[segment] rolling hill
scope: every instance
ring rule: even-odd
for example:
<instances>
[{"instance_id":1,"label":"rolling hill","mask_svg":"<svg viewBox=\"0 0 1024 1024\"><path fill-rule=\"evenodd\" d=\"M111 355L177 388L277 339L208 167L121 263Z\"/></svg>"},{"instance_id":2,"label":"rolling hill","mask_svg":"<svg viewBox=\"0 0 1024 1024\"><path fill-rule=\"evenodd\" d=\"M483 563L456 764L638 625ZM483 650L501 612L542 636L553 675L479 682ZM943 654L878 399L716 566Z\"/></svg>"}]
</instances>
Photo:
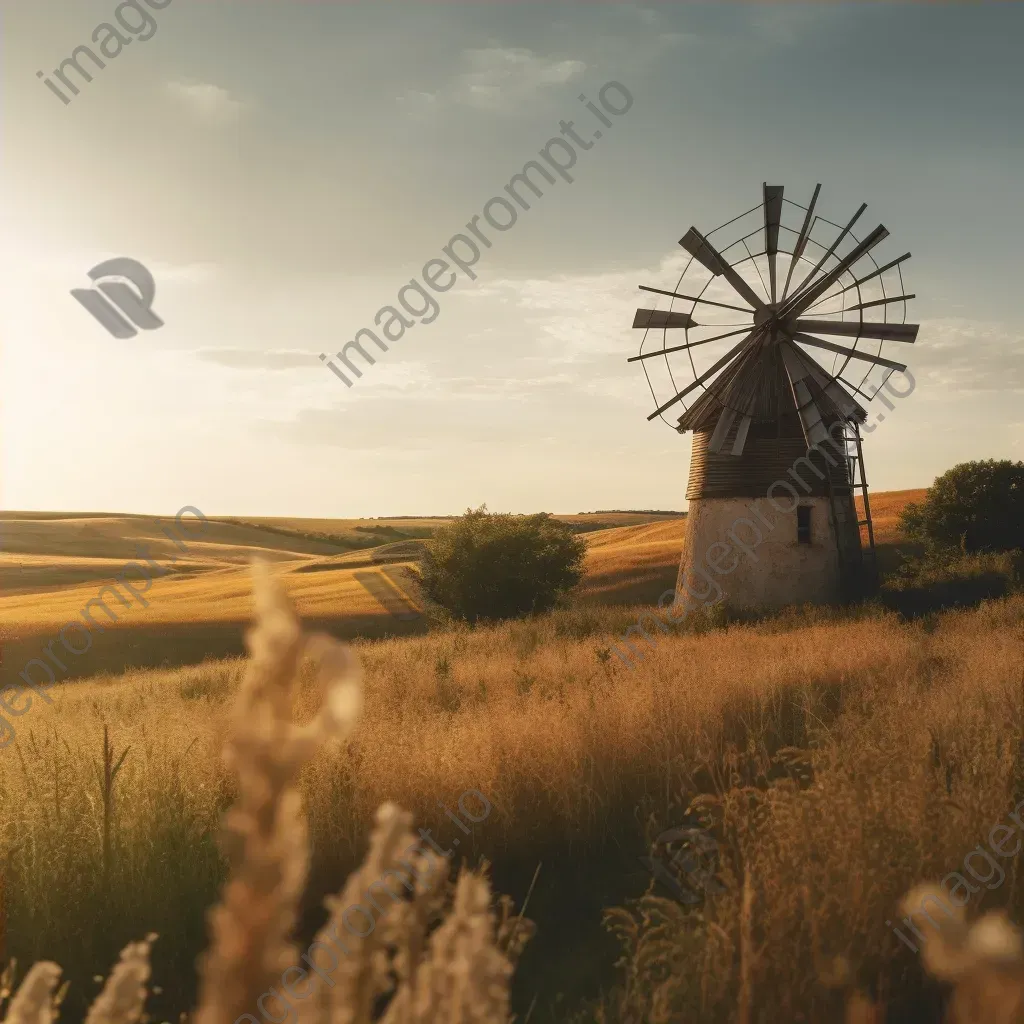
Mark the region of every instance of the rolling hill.
<instances>
[{"instance_id":1,"label":"rolling hill","mask_svg":"<svg viewBox=\"0 0 1024 1024\"><path fill-rule=\"evenodd\" d=\"M94 619L104 628L93 633L93 647L73 664L76 676L145 665L176 664L243 652L243 632L253 613L247 562L255 555L274 562L303 618L342 637L423 632L425 620L399 621L356 579L358 574L387 563L400 568L417 560L423 540L447 519L338 520L235 518L211 519L201 538L186 535L184 553L164 531L175 524L173 519L128 515L6 512L0 515L0 635L8 664L38 656L40 646L80 613L130 563L150 558L164 575L136 584L141 596L125 605L107 591L104 598L115 619L93 604ZM591 550L581 600L618 604L643 598L673 574L684 519L662 514L618 512L557 516L585 533ZM185 528L198 534L189 516ZM635 571L630 566L631 549L636 559Z\"/></svg>"},{"instance_id":2,"label":"rolling hill","mask_svg":"<svg viewBox=\"0 0 1024 1024\"><path fill-rule=\"evenodd\" d=\"M313 626L347 638L424 633L425 618L398 619L359 580L389 565L390 582L378 577L381 585L419 606L411 579L402 569L415 563L425 540L446 518L345 519L211 518L201 537L186 536L183 552L166 531L175 520L133 515L9 512L0 514L0 635L6 664L23 664L83 610L129 563L151 558L161 573L147 588L140 572L129 571L128 582L135 583L138 596L125 602L106 590L103 599L110 612L93 603L93 618L103 628L92 631L92 647L69 666L73 678L134 667L182 664L244 652L244 631L253 613L247 564L254 555L274 563L301 615ZM588 548L584 580L575 602L581 605L651 604L674 585L686 518L656 513L608 512L557 516L585 534ZM896 561L897 515L906 502L923 498L924 490L873 493L871 501L880 561L885 568ZM197 532L188 516L185 529Z\"/></svg>"}]
</instances>

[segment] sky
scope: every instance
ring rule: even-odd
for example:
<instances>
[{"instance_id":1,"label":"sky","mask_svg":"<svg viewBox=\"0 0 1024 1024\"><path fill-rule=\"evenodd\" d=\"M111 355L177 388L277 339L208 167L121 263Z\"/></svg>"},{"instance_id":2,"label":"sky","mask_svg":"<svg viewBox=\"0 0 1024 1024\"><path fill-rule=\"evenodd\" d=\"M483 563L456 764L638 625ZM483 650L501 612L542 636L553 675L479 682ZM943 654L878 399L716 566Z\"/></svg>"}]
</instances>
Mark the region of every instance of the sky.
<instances>
[{"instance_id":1,"label":"sky","mask_svg":"<svg viewBox=\"0 0 1024 1024\"><path fill-rule=\"evenodd\" d=\"M874 490L923 487L959 460L1024 457L1024 316L1021 312L1024 4L263 3L252 0L163 0L133 37L66 105L41 80L115 15L116 0L8 0L3 5L3 302L0 306L0 508L171 514L189 504L208 514L335 517L452 514L480 505L511 512L684 508L691 438L647 417L655 405L635 355L642 333L630 329L636 307L654 305L638 284L674 289L684 262L678 241L692 224L705 232L760 203L762 182L784 184L787 198L805 206L820 181L819 213L842 224L865 201L864 233L880 221L891 231L884 255L914 254L904 270L919 339L894 354L909 364L917 386L864 441L868 478ZM559 131L563 119L591 143L575 164L503 232L488 228L493 243L438 301L437 318L408 328L349 389L323 365L407 285ZM99 261L135 258L153 273L161 328L115 339L71 296ZM604 128L587 108L611 80L626 87L633 104Z\"/></svg>"}]
</instances>

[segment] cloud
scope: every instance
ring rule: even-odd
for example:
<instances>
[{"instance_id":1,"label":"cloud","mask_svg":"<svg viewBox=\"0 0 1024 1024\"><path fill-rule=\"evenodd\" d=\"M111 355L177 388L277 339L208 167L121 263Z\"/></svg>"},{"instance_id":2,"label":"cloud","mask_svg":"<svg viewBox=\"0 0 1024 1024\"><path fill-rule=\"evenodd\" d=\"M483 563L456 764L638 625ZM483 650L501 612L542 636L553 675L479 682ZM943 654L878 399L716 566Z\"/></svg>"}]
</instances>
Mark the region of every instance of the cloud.
<instances>
[{"instance_id":1,"label":"cloud","mask_svg":"<svg viewBox=\"0 0 1024 1024\"><path fill-rule=\"evenodd\" d=\"M498 279L465 295L472 302L498 299L508 308L518 310L531 337L537 339L536 353L552 364L575 363L610 356L620 359L635 349L641 332L633 332L631 326L637 307L657 305L651 296L637 290L638 283L653 283L670 288L678 278L685 255L673 252L666 255L658 265L586 275L563 275L542 279Z\"/></svg>"},{"instance_id":2,"label":"cloud","mask_svg":"<svg viewBox=\"0 0 1024 1024\"><path fill-rule=\"evenodd\" d=\"M489 47L464 50L462 55L463 69L450 84L435 92L411 91L400 97L399 102L410 114L423 116L435 112L443 104L459 104L494 113L510 113L542 93L547 87L563 85L582 74L588 66L581 60L563 58L543 57L526 48L504 47Z\"/></svg>"},{"instance_id":3,"label":"cloud","mask_svg":"<svg viewBox=\"0 0 1024 1024\"><path fill-rule=\"evenodd\" d=\"M615 413L622 405L605 396L579 392L569 380L556 384L553 380L517 394L495 389L489 394L474 394L457 385L453 393L444 380L415 394L378 394L371 411L349 402L333 400L328 406L299 409L292 418L264 419L263 428L274 437L298 442L367 451L467 452L472 449L491 451L495 445L509 445L519 448L554 437L584 436L600 451L617 439Z\"/></svg>"},{"instance_id":4,"label":"cloud","mask_svg":"<svg viewBox=\"0 0 1024 1024\"><path fill-rule=\"evenodd\" d=\"M1024 365L1019 356L1024 329L997 322L977 321L964 318L923 320L912 358L906 360L913 373L919 371L926 382L940 387L954 389L958 392L1024 390Z\"/></svg>"},{"instance_id":5,"label":"cloud","mask_svg":"<svg viewBox=\"0 0 1024 1024\"><path fill-rule=\"evenodd\" d=\"M197 352L198 357L202 360L233 369L278 371L292 369L300 367L313 368L321 364L317 353L296 351L265 351L238 349L204 349Z\"/></svg>"},{"instance_id":6,"label":"cloud","mask_svg":"<svg viewBox=\"0 0 1024 1024\"><path fill-rule=\"evenodd\" d=\"M199 83L189 84L178 82L168 82L165 90L177 101L203 119L212 122L223 122L235 119L244 105L231 97L227 90L209 83Z\"/></svg>"},{"instance_id":7,"label":"cloud","mask_svg":"<svg viewBox=\"0 0 1024 1024\"><path fill-rule=\"evenodd\" d=\"M377 365L363 368L364 377L356 382L353 389L347 389L327 369L326 380L331 389L331 394L336 395L338 386L355 400L377 402L382 394L413 392L420 393L432 386L432 375L430 367L426 362L405 357L397 352L398 358L388 359L394 350L378 359Z\"/></svg>"},{"instance_id":8,"label":"cloud","mask_svg":"<svg viewBox=\"0 0 1024 1024\"><path fill-rule=\"evenodd\" d=\"M519 378L483 375L471 377L457 376L438 378L438 384L444 387L447 394L471 401L500 401L529 399L545 389L555 397L576 386L578 382L573 375L563 373Z\"/></svg>"}]
</instances>

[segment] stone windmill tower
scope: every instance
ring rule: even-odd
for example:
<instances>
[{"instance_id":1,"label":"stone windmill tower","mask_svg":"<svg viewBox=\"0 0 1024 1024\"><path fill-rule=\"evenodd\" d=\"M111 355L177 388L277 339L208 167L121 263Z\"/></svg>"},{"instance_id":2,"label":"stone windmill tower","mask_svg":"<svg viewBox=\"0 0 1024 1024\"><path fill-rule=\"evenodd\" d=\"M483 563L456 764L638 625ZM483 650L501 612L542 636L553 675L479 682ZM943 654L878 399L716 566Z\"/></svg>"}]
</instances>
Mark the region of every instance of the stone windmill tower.
<instances>
[{"instance_id":1,"label":"stone windmill tower","mask_svg":"<svg viewBox=\"0 0 1024 1024\"><path fill-rule=\"evenodd\" d=\"M677 594L725 599L736 608L848 600L873 584L874 544L860 431L869 416L855 395L870 403L891 374L907 367L881 355L883 343L915 341L919 326L906 323L907 301L900 267L910 253L880 266L871 253L889 234L881 225L861 240L852 232L866 205L843 227L815 214L820 184L806 208L783 198L783 187L764 185L762 203L705 236L692 227L679 242L689 257L673 290L639 287L668 299L667 308L638 309L633 326L645 330L639 354L628 361L642 364L656 403L666 391L670 396L647 419L654 420L681 403L685 410L673 425L678 432L694 432L687 498L690 502ZM782 222L787 206L803 214L797 230ZM863 494L864 519L858 519L854 494ZM818 336L842 338L841 345Z\"/></svg>"}]
</instances>

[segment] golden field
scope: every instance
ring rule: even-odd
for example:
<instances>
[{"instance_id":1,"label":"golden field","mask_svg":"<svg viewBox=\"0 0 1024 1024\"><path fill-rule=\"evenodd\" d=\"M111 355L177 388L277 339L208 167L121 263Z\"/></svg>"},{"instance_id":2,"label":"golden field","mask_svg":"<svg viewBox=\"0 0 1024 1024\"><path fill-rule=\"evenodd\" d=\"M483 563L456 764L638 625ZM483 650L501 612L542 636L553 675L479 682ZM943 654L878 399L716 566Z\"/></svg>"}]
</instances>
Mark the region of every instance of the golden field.
<instances>
[{"instance_id":1,"label":"golden field","mask_svg":"<svg viewBox=\"0 0 1024 1024\"><path fill-rule=\"evenodd\" d=\"M1024 596L910 621L880 607L795 610L755 624L720 626L700 618L663 637L631 671L608 651L637 613L637 597L672 585L685 520L608 527L588 535L587 579L574 606L534 620L354 641L367 678L365 715L347 745L318 755L302 779L313 839L313 872L302 929L305 942L322 920L317 904L362 857L373 810L386 799L405 807L444 844L459 836L443 811L468 788L484 792L495 809L465 842L468 861L489 860L496 888L522 903L540 864L527 912L539 929L521 961L514 993L521 1019L535 1000L530 1021L735 1021L741 979L761 1021L839 1021L844 977L890 1007L891 1020L933 1020L909 1015L936 998L916 959L886 925L910 885L949 874L1024 797ZM192 1005L194 958L205 944L204 916L225 870L214 836L235 787L219 756L243 661L225 658L95 675L52 688L53 705L36 703L17 723L19 741L0 755L0 777L9 951L23 963L52 957L72 979L68 1007L83 1005L126 943L153 930L157 1020ZM295 539L228 524L190 551L188 571L156 582L131 623L107 635L140 643L137 622L170 635L240 627L251 611L250 583L239 562L263 545L301 614L351 633L380 614L345 565L303 573L300 566L363 555L310 550ZM695 909L665 899L639 861L652 837L679 821L692 804L715 830L724 890ZM99 586L96 580L67 591L7 593L0 601L4 628L44 635L74 615ZM125 761L106 808L113 838L103 861L103 791L95 775L105 725ZM968 913L1003 905L1020 921L1024 894L1015 856L1001 885L974 895ZM907 493L872 496L879 538L899 544L894 518ZM320 697L308 673L295 708L300 721L312 718ZM602 926L602 911L645 899L616 921L624 947ZM103 559L131 558L103 532L116 528L94 523ZM246 529L245 550L233 550L228 529ZM151 666L151 651L129 656Z\"/></svg>"},{"instance_id":2,"label":"golden field","mask_svg":"<svg viewBox=\"0 0 1024 1024\"><path fill-rule=\"evenodd\" d=\"M163 533L175 520L125 516L0 514L6 544L0 555L0 637L10 664L38 656L40 646L73 618L127 562L139 560L138 548L169 574L157 577L142 595L148 606L132 601L127 608L106 597L118 620L112 624L100 609L96 613L106 630L94 633L92 650L72 663L75 673L84 677L106 669L188 663L209 656L242 655L244 630L253 615L247 563L255 555L275 563L300 616L340 636L375 636L423 632L423 622L399 622L356 580L355 573L378 565L374 557L397 549L399 557L387 559L398 568L412 563L401 555L444 520L341 520L333 526L326 520L211 520L201 539L193 539L195 519L185 516L184 553ZM610 513L557 517L586 530L591 549L581 600L608 603L654 599L673 582L684 518L642 514Z\"/></svg>"}]
</instances>

